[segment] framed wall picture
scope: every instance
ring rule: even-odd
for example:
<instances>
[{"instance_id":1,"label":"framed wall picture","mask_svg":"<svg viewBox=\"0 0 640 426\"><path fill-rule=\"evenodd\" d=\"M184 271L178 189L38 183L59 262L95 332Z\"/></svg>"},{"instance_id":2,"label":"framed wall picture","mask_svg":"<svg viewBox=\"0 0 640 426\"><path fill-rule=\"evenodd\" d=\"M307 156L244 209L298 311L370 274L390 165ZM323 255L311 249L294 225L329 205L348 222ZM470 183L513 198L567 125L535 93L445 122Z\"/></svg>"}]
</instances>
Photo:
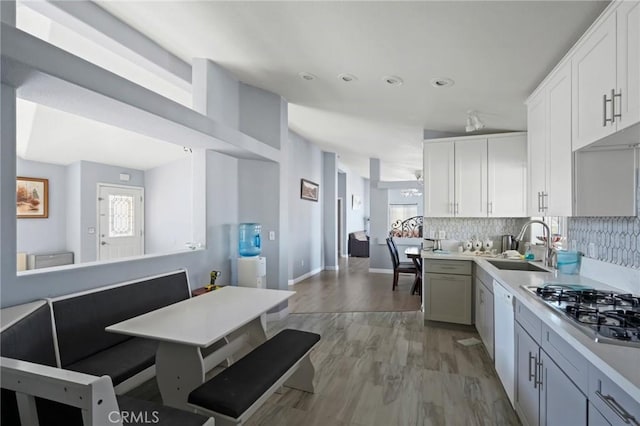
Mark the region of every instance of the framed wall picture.
<instances>
[{"instance_id":1,"label":"framed wall picture","mask_svg":"<svg viewBox=\"0 0 640 426\"><path fill-rule=\"evenodd\" d=\"M305 179L301 179L301 193L300 197L303 199L309 200L317 202L319 195L319 185L311 181Z\"/></svg>"},{"instance_id":2,"label":"framed wall picture","mask_svg":"<svg viewBox=\"0 0 640 426\"><path fill-rule=\"evenodd\" d=\"M24 177L17 177L16 186L16 193L17 197L16 210L17 218L48 218L48 179Z\"/></svg>"}]
</instances>

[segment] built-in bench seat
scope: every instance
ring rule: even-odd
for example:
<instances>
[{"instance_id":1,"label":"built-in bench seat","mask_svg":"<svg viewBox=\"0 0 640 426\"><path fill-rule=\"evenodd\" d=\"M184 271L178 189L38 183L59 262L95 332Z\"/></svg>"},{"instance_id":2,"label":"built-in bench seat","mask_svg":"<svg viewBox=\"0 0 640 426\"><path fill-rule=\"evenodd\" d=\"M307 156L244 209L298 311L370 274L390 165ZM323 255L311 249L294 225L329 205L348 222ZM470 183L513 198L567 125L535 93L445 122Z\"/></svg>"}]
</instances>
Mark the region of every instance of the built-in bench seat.
<instances>
[{"instance_id":1,"label":"built-in bench seat","mask_svg":"<svg viewBox=\"0 0 640 426\"><path fill-rule=\"evenodd\" d=\"M310 352L320 339L319 334L296 330L286 329L256 348L238 361L191 392L188 401L197 411L215 418L217 426L242 424L267 398L283 385L313 393L313 384L314 370L309 357Z\"/></svg>"},{"instance_id":2,"label":"built-in bench seat","mask_svg":"<svg viewBox=\"0 0 640 426\"><path fill-rule=\"evenodd\" d=\"M139 419L143 414L150 423L157 417L159 425L194 426L212 423L209 418L124 396L116 397L112 382L108 376L98 377L58 368L50 305L44 301L31 303L28 309L18 317L5 323L4 316L0 336L0 371L1 379L0 424L10 426L32 425L57 426L124 424L140 424Z\"/></svg>"},{"instance_id":3,"label":"built-in bench seat","mask_svg":"<svg viewBox=\"0 0 640 426\"><path fill-rule=\"evenodd\" d=\"M16 395L17 418L10 423L3 423L9 426L20 425L39 425L92 426L141 424L159 424L163 426L213 426L215 422L211 418L146 401L124 396L116 396L111 379L107 376L99 377L15 359L2 357L0 361L0 371L2 375L2 388ZM42 409L42 404L45 400L48 407L56 407Z\"/></svg>"},{"instance_id":4,"label":"built-in bench seat","mask_svg":"<svg viewBox=\"0 0 640 426\"><path fill-rule=\"evenodd\" d=\"M125 392L153 377L157 342L113 333L106 332L105 327L183 300L191 297L186 271L182 270L176 272L60 297L48 300L52 310L58 350L58 367L98 376L106 375L110 376L118 394Z\"/></svg>"}]
</instances>

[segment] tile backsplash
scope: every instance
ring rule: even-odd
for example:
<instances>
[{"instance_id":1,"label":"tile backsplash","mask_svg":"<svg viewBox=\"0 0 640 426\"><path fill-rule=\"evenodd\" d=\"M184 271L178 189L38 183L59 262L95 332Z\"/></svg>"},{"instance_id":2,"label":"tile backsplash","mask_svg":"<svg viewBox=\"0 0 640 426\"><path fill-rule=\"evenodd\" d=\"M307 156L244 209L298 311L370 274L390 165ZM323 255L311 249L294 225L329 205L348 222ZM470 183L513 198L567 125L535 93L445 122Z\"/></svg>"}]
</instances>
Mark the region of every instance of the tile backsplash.
<instances>
[{"instance_id":1,"label":"tile backsplash","mask_svg":"<svg viewBox=\"0 0 640 426\"><path fill-rule=\"evenodd\" d=\"M576 240L577 250L587 255L589 243L594 243L596 251L595 259L627 267L640 269L640 185L637 187L637 217L568 217L568 241Z\"/></svg>"},{"instance_id":2,"label":"tile backsplash","mask_svg":"<svg viewBox=\"0 0 640 426\"><path fill-rule=\"evenodd\" d=\"M577 250L587 254L589 244L594 242L596 250L596 259L627 267L640 268L640 217L595 217L579 218L568 218L568 241L576 240Z\"/></svg>"},{"instance_id":3,"label":"tile backsplash","mask_svg":"<svg viewBox=\"0 0 640 426\"><path fill-rule=\"evenodd\" d=\"M490 238L494 240L494 247L497 247L496 243L501 241L500 238L504 234L517 235L528 218L424 218L423 231L423 235L428 238L430 229L436 232L442 230L446 232L446 239L450 239L464 241L476 237L481 239Z\"/></svg>"}]
</instances>

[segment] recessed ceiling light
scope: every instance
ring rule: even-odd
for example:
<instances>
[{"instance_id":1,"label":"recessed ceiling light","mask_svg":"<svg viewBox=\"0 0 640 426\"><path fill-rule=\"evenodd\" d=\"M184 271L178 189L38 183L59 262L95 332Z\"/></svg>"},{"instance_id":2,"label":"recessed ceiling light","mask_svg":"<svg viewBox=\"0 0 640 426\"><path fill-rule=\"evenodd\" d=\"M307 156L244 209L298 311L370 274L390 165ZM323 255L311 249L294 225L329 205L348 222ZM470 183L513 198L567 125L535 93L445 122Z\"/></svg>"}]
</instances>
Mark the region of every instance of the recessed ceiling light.
<instances>
[{"instance_id":1,"label":"recessed ceiling light","mask_svg":"<svg viewBox=\"0 0 640 426\"><path fill-rule=\"evenodd\" d=\"M383 81L389 85L394 86L399 86L403 84L403 80L399 77L395 76L385 76L384 78L383 76Z\"/></svg>"},{"instance_id":2,"label":"recessed ceiling light","mask_svg":"<svg viewBox=\"0 0 640 426\"><path fill-rule=\"evenodd\" d=\"M444 77L439 77L431 79L431 85L436 88L447 87L453 86L456 83L452 79Z\"/></svg>"},{"instance_id":3,"label":"recessed ceiling light","mask_svg":"<svg viewBox=\"0 0 640 426\"><path fill-rule=\"evenodd\" d=\"M302 72L298 73L298 75L300 78L306 81L311 81L316 79L316 76L310 73L306 72Z\"/></svg>"},{"instance_id":4,"label":"recessed ceiling light","mask_svg":"<svg viewBox=\"0 0 640 426\"><path fill-rule=\"evenodd\" d=\"M357 77L351 74L346 73L342 73L338 75L338 78L343 81L349 83L357 80Z\"/></svg>"}]
</instances>

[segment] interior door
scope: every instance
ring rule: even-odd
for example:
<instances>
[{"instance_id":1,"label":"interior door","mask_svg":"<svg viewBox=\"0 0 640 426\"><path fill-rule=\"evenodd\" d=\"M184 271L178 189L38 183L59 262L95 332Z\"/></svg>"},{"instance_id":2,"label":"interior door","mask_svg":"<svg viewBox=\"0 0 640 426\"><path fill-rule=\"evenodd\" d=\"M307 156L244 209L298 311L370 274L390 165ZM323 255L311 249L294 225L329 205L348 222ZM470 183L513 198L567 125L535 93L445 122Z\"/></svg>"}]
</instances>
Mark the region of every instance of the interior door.
<instances>
[{"instance_id":1,"label":"interior door","mask_svg":"<svg viewBox=\"0 0 640 426\"><path fill-rule=\"evenodd\" d=\"M487 217L487 139L474 139L476 140L455 141L455 215L458 217Z\"/></svg>"},{"instance_id":2,"label":"interior door","mask_svg":"<svg viewBox=\"0 0 640 426\"><path fill-rule=\"evenodd\" d=\"M144 254L144 188L98 184L98 260L108 260L141 255Z\"/></svg>"}]
</instances>

